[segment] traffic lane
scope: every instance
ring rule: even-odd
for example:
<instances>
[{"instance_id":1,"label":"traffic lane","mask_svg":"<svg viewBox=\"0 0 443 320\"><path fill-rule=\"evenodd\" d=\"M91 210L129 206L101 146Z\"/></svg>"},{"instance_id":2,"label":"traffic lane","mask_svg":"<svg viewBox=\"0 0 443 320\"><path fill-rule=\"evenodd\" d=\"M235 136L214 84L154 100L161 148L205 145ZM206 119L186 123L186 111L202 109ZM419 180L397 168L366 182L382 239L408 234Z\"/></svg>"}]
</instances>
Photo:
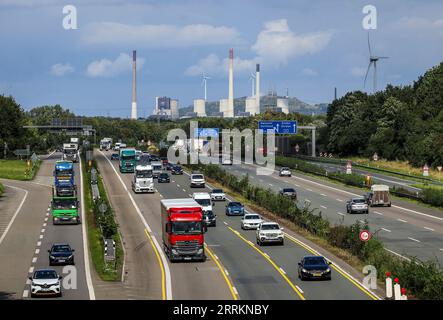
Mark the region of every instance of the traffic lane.
<instances>
[{"instance_id":1,"label":"traffic lane","mask_svg":"<svg viewBox=\"0 0 443 320\"><path fill-rule=\"evenodd\" d=\"M171 276L173 299L177 299L181 300L188 299L212 299L216 300L225 299L223 300L232 299L232 295L215 262L208 257L206 263L196 262L168 263L171 271ZM154 236L160 244L162 243L160 197L159 193L165 198L184 198L182 193L175 194L170 192L175 192L174 188L161 192L152 194L136 194L132 192L131 185L133 174L123 174L119 172L118 166L118 162L114 161L113 164L128 189L132 194L134 199L151 228ZM163 184L155 183L156 187Z\"/></svg>"},{"instance_id":2,"label":"traffic lane","mask_svg":"<svg viewBox=\"0 0 443 320\"><path fill-rule=\"evenodd\" d=\"M72 300L89 299L89 293L86 280L85 271L85 267L82 226L80 224L76 225L53 225L52 218L50 211L50 200L47 205L49 210L46 214L45 221L41 224L41 228L37 243L37 249L41 249L36 256L36 261L30 268L34 267L34 271L43 268L53 268L62 276L66 277L66 279L62 279L62 283L67 283L62 288L62 295L61 299L68 300ZM47 251L56 243L68 243L74 250L75 268L65 268L62 266L49 266L49 255ZM80 174L79 163L74 164L74 175L77 186L78 198L80 203L80 196L83 191L80 181ZM68 280L73 277L73 286L69 286ZM78 209L80 218L82 216L81 205Z\"/></svg>"},{"instance_id":3,"label":"traffic lane","mask_svg":"<svg viewBox=\"0 0 443 320\"><path fill-rule=\"evenodd\" d=\"M296 299L298 298L296 294L266 260L242 241L230 231L226 227L221 220L225 214L224 209L220 204L216 204L213 209L215 214L217 214L217 227L209 227L208 231L205 235L205 240L207 244L220 260L226 268L241 299L254 299L279 300ZM156 183L157 190L166 198L187 198L192 197L193 192L210 192L209 188L190 188L188 175L172 176L171 183Z\"/></svg>"},{"instance_id":4,"label":"traffic lane","mask_svg":"<svg viewBox=\"0 0 443 320\"><path fill-rule=\"evenodd\" d=\"M334 190L326 190L316 189L316 185L308 187L306 192L302 187L302 182L296 181L296 177L288 178L273 176L260 176L258 184L256 179L250 179L253 184L260 185L265 185L277 192L280 188L288 186L295 186L298 193L299 202L299 206L309 202L311 208L317 208L330 223L350 225L358 221L363 222L366 220L372 231L377 232L381 230L379 237L385 244L387 248L394 251L400 249L403 242L404 248L408 248L410 256L415 256L423 260L433 259L438 258L438 260L443 259L442 240L436 231L441 229L427 222L425 223L417 218L417 215L413 215L411 221L401 213L393 214L388 212L399 212L401 209L384 207L371 207L369 215L361 214L347 214L345 200L341 193ZM236 176L241 176L247 174L236 168L232 171ZM411 245L411 241L422 243L419 245ZM421 237L426 230L425 238ZM248 173L251 173L250 168L248 168ZM292 179L298 183L290 181ZM390 233L388 230L397 234ZM403 248L401 252L405 253Z\"/></svg>"},{"instance_id":5,"label":"traffic lane","mask_svg":"<svg viewBox=\"0 0 443 320\"><path fill-rule=\"evenodd\" d=\"M290 243L289 245L285 244L284 248L276 249L284 252L277 259L279 260L273 259L278 266L287 265L297 270L298 263L305 255L311 255L307 250L294 243ZM348 280L339 274L337 278L332 281L340 284L337 285L345 291L342 295L339 295L339 299L368 299L369 297ZM214 213L217 214L218 224L220 226L220 219L223 223L222 227L226 223L239 231L240 221L241 217L230 216L226 216L225 212L226 204L229 202L214 202L213 209ZM321 290L317 290L317 287L313 287L312 289L308 286L305 290L302 286L302 290L313 299L334 299L336 292L332 290L325 293ZM184 176L186 177L173 179L181 186L179 188L189 183L189 176ZM256 240L255 233L246 232L249 241L254 245ZM295 284L301 286L296 275L291 277L291 281ZM267 249L275 248L274 246L272 247L259 247L264 251L273 257ZM223 243L217 237L214 243ZM211 191L209 188L201 189L207 192ZM217 246L213 249L218 252L220 247ZM210 228L210 231L219 228ZM227 259L223 258L221 259L224 261ZM228 261L224 264L228 265ZM231 268L229 270L237 270ZM231 276L235 279L235 275ZM235 286L239 286L236 282ZM274 268L274 273L276 273Z\"/></svg>"},{"instance_id":6,"label":"traffic lane","mask_svg":"<svg viewBox=\"0 0 443 320\"><path fill-rule=\"evenodd\" d=\"M122 185L107 161L100 152L95 152L94 155L103 180L107 195L115 214L116 220L119 226L122 242L125 250L124 277L123 283L125 290L120 293L122 299L129 297L139 299L162 299L162 281L161 270L157 258L145 233L145 228L136 212L134 207Z\"/></svg>"},{"instance_id":7,"label":"traffic lane","mask_svg":"<svg viewBox=\"0 0 443 320\"><path fill-rule=\"evenodd\" d=\"M1 179L0 180L4 187L4 192L0 198L0 240L4 234L11 222L20 204L27 195L26 190L14 188L14 187L9 185L9 180Z\"/></svg>"},{"instance_id":8,"label":"traffic lane","mask_svg":"<svg viewBox=\"0 0 443 320\"><path fill-rule=\"evenodd\" d=\"M307 299L324 300L372 300L369 296L354 285L340 274L332 270L332 279L329 281L301 281L298 277L298 263L306 256L311 256L312 254L286 237L285 242L283 246L272 244L259 246L261 250L267 254L281 267L291 280L299 286L303 291ZM241 230L239 220L233 228L234 228L250 241L256 243L256 230Z\"/></svg>"}]
</instances>

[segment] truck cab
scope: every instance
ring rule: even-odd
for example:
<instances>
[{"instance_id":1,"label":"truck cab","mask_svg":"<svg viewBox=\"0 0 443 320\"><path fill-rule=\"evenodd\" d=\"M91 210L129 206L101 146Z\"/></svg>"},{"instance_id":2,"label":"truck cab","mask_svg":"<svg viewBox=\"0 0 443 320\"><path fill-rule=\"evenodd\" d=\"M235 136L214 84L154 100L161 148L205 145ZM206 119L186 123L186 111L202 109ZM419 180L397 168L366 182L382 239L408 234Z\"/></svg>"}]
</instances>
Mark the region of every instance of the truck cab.
<instances>
[{"instance_id":1,"label":"truck cab","mask_svg":"<svg viewBox=\"0 0 443 320\"><path fill-rule=\"evenodd\" d=\"M158 177L162 171L163 167L162 162L158 161L152 161L151 164L153 172L153 174L154 178L158 178Z\"/></svg>"},{"instance_id":2,"label":"truck cab","mask_svg":"<svg viewBox=\"0 0 443 320\"><path fill-rule=\"evenodd\" d=\"M76 143L64 143L63 146L63 160L66 160L74 162L78 162L78 144Z\"/></svg>"},{"instance_id":3,"label":"truck cab","mask_svg":"<svg viewBox=\"0 0 443 320\"><path fill-rule=\"evenodd\" d=\"M119 158L119 166L120 172L125 173L132 173L135 171L136 163L136 153L135 149L131 148L126 148L124 149L120 149Z\"/></svg>"},{"instance_id":4,"label":"truck cab","mask_svg":"<svg viewBox=\"0 0 443 320\"><path fill-rule=\"evenodd\" d=\"M100 150L106 150L106 151L110 150L112 143L112 139L110 138L103 138L100 142Z\"/></svg>"},{"instance_id":5,"label":"truck cab","mask_svg":"<svg viewBox=\"0 0 443 320\"><path fill-rule=\"evenodd\" d=\"M59 196L54 187L53 194L51 202L51 213L54 225L59 224L80 224L80 218L78 210L79 202L76 193L72 196Z\"/></svg>"},{"instance_id":6,"label":"truck cab","mask_svg":"<svg viewBox=\"0 0 443 320\"><path fill-rule=\"evenodd\" d=\"M132 188L135 193L142 192L155 192L153 180L153 176L152 167L151 165L137 165L136 167L134 176L132 182Z\"/></svg>"},{"instance_id":7,"label":"truck cab","mask_svg":"<svg viewBox=\"0 0 443 320\"><path fill-rule=\"evenodd\" d=\"M203 220L203 214L202 207L194 200L187 197L182 199L165 199L161 200L161 209L162 237L164 250L170 261L185 260L190 260L205 261L206 259L204 244L204 234L207 230L206 224Z\"/></svg>"},{"instance_id":8,"label":"truck cab","mask_svg":"<svg viewBox=\"0 0 443 320\"><path fill-rule=\"evenodd\" d=\"M55 165L54 176L54 183L57 188L61 182L67 182L74 186L74 167L72 162L70 161L66 161L60 160L62 161L57 161Z\"/></svg>"}]
</instances>

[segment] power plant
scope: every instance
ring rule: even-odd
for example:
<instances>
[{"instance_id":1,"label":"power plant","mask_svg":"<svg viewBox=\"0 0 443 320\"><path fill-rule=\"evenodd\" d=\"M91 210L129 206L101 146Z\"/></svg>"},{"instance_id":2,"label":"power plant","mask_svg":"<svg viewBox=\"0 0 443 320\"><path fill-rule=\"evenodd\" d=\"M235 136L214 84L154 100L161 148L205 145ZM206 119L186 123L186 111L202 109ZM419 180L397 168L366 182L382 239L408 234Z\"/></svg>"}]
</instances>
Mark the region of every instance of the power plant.
<instances>
[{"instance_id":1,"label":"power plant","mask_svg":"<svg viewBox=\"0 0 443 320\"><path fill-rule=\"evenodd\" d=\"M131 115L131 119L137 119L137 110L136 91L136 50L133 50L133 56L132 75L132 98Z\"/></svg>"}]
</instances>

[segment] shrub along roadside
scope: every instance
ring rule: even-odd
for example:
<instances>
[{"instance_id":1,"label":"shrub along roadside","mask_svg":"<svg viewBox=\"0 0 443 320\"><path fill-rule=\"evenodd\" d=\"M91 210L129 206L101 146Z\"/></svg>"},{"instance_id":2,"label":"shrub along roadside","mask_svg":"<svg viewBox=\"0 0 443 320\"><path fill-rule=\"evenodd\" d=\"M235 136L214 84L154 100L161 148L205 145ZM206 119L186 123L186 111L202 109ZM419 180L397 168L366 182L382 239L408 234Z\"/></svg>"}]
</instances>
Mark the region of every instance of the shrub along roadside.
<instances>
[{"instance_id":1,"label":"shrub along roadside","mask_svg":"<svg viewBox=\"0 0 443 320\"><path fill-rule=\"evenodd\" d=\"M400 279L402 286L406 287L409 293L420 299L443 299L443 272L438 264L432 261L422 262L416 259L406 261L391 255L385 250L382 242L374 237L369 242L363 242L358 239L360 231L368 228L367 224L357 223L351 226L341 225L331 226L328 221L322 218L321 213L316 215L316 211L306 207L299 208L293 201L270 190L255 186L250 184L248 176L239 179L215 165L200 166L196 165L189 165L191 169L200 171L210 178L261 207L265 208L272 213L289 221L317 236L325 240L331 245L344 250L358 258L365 264L370 264L375 266L378 272L379 279L383 280L386 271L392 272L394 276Z\"/></svg>"},{"instance_id":2,"label":"shrub along roadside","mask_svg":"<svg viewBox=\"0 0 443 320\"><path fill-rule=\"evenodd\" d=\"M4 190L4 186L0 183L0 196L3 194Z\"/></svg>"},{"instance_id":3,"label":"shrub along roadside","mask_svg":"<svg viewBox=\"0 0 443 320\"><path fill-rule=\"evenodd\" d=\"M81 158L84 178L85 211L86 218L87 228L89 244L89 248L95 269L100 278L105 281L116 281L120 280L121 276L123 260L123 251L119 235L117 231L117 226L114 219L114 214L108 200L103 184L102 177L98 174L98 184L100 195L100 201L93 201L92 196L92 191L90 181L90 172L87 168L84 153ZM107 238L113 238L116 244L116 258L115 265L106 265L104 258L104 241L103 234ZM101 203L105 203L108 209L103 215L98 208ZM93 168L96 168L96 162L92 161Z\"/></svg>"}]
</instances>

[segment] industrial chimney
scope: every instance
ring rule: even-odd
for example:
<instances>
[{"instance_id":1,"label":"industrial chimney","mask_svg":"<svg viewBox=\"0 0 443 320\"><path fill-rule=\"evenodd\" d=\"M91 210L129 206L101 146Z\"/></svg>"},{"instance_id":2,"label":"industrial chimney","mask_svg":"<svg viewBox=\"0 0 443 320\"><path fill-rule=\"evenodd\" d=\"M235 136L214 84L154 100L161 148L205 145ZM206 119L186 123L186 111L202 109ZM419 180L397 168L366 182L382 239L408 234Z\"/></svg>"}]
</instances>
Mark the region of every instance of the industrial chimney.
<instances>
[{"instance_id":1,"label":"industrial chimney","mask_svg":"<svg viewBox=\"0 0 443 320\"><path fill-rule=\"evenodd\" d=\"M132 73L133 71L132 80L132 102L131 115L131 119L137 119L137 111L136 92L136 50L133 50L133 60Z\"/></svg>"},{"instance_id":2,"label":"industrial chimney","mask_svg":"<svg viewBox=\"0 0 443 320\"><path fill-rule=\"evenodd\" d=\"M234 117L234 102L233 81L233 50L232 47L229 51L229 88L228 103L228 107L224 115L226 117Z\"/></svg>"},{"instance_id":3,"label":"industrial chimney","mask_svg":"<svg viewBox=\"0 0 443 320\"><path fill-rule=\"evenodd\" d=\"M260 64L256 64L256 74L255 78L256 86L255 94L256 98L255 114L259 114L260 112Z\"/></svg>"}]
</instances>

